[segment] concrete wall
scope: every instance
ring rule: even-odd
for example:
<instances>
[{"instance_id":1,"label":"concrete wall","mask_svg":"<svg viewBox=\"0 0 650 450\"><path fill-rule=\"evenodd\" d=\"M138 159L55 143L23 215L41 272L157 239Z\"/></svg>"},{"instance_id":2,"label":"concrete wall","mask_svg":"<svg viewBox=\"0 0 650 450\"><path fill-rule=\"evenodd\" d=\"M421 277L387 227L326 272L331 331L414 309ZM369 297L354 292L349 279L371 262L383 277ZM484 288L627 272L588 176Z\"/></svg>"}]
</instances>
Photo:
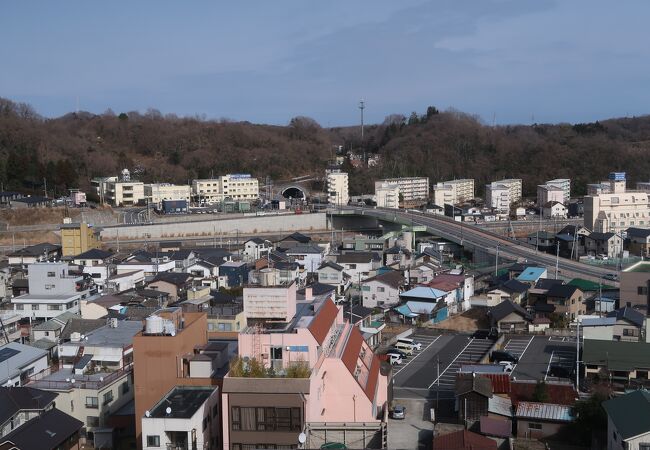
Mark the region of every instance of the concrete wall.
<instances>
[{"instance_id":1,"label":"concrete wall","mask_svg":"<svg viewBox=\"0 0 650 450\"><path fill-rule=\"evenodd\" d=\"M101 235L103 240L124 239L149 239L212 236L274 232L284 232L288 234L295 231L327 230L327 217L325 213L313 213L309 214L269 216L260 216L232 219L174 223L164 223L148 225L128 225L103 228Z\"/></svg>"}]
</instances>

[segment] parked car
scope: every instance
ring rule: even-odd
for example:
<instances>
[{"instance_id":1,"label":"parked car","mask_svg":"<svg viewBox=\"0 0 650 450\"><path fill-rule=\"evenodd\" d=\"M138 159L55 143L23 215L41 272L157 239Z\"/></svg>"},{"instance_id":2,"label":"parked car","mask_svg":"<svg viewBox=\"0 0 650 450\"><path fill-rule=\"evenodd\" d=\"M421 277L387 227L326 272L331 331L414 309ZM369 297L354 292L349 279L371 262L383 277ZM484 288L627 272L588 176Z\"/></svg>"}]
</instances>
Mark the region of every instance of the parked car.
<instances>
[{"instance_id":1,"label":"parked car","mask_svg":"<svg viewBox=\"0 0 650 450\"><path fill-rule=\"evenodd\" d=\"M548 375L553 377L562 378L573 379L575 376L575 368L567 368L569 367L553 364L549 367Z\"/></svg>"},{"instance_id":2,"label":"parked car","mask_svg":"<svg viewBox=\"0 0 650 450\"><path fill-rule=\"evenodd\" d=\"M388 355L389 357L389 361L391 365L400 365L402 362L401 356L397 354L393 354L389 353Z\"/></svg>"},{"instance_id":3,"label":"parked car","mask_svg":"<svg viewBox=\"0 0 650 450\"><path fill-rule=\"evenodd\" d=\"M477 339L486 339L497 340L498 338L498 333L496 329L494 328L488 329L490 330L484 329L477 330L472 334L472 338Z\"/></svg>"},{"instance_id":4,"label":"parked car","mask_svg":"<svg viewBox=\"0 0 650 450\"><path fill-rule=\"evenodd\" d=\"M614 281L618 281L619 278L617 274L613 273L608 273L604 275L603 274L603 279Z\"/></svg>"},{"instance_id":5,"label":"parked car","mask_svg":"<svg viewBox=\"0 0 650 450\"><path fill-rule=\"evenodd\" d=\"M401 420L405 419L405 413L406 409L404 406L398 405L393 408L391 415L392 419Z\"/></svg>"},{"instance_id":6,"label":"parked car","mask_svg":"<svg viewBox=\"0 0 650 450\"><path fill-rule=\"evenodd\" d=\"M398 355L402 358L406 358L408 355L404 352L398 349L392 348L386 352L388 353L386 354L391 354Z\"/></svg>"},{"instance_id":7,"label":"parked car","mask_svg":"<svg viewBox=\"0 0 650 450\"><path fill-rule=\"evenodd\" d=\"M510 373L514 370L514 366L512 362L508 361L501 361L500 360L499 365L503 366L505 374L506 373Z\"/></svg>"},{"instance_id":8,"label":"parked car","mask_svg":"<svg viewBox=\"0 0 650 450\"><path fill-rule=\"evenodd\" d=\"M519 359L511 353L506 351L500 350L494 350L490 355L490 362L499 362L506 361L514 363L518 363Z\"/></svg>"},{"instance_id":9,"label":"parked car","mask_svg":"<svg viewBox=\"0 0 650 450\"><path fill-rule=\"evenodd\" d=\"M408 338L399 338L398 340L397 338L397 343L402 343L410 345L416 350L420 351L422 347L422 343L416 342L412 339Z\"/></svg>"}]
</instances>

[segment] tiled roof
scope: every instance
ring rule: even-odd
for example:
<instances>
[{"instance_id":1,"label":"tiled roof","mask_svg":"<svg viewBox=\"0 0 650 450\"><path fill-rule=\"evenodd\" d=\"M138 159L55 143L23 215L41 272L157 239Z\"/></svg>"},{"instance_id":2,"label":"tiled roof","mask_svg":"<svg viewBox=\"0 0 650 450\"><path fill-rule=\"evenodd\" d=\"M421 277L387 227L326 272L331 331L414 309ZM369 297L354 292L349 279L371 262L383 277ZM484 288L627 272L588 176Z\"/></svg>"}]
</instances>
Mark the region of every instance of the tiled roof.
<instances>
[{"instance_id":1,"label":"tiled roof","mask_svg":"<svg viewBox=\"0 0 650 450\"><path fill-rule=\"evenodd\" d=\"M391 270L389 271L368 279L367 279L361 283L364 284L374 281L379 282L385 285L398 289L404 285L405 280L402 274L397 271Z\"/></svg>"},{"instance_id":2,"label":"tiled roof","mask_svg":"<svg viewBox=\"0 0 650 450\"><path fill-rule=\"evenodd\" d=\"M331 299L327 299L322 305L314 318L309 325L308 329L320 345L322 345L332 325L336 319L338 313L338 309Z\"/></svg>"},{"instance_id":3,"label":"tiled roof","mask_svg":"<svg viewBox=\"0 0 650 450\"><path fill-rule=\"evenodd\" d=\"M571 383L557 383L547 382L545 385L549 401L555 404L566 405L570 406L574 404L578 395ZM532 401L535 396L535 389L538 382L532 381L526 381L521 380L517 381L511 381L511 386L510 397L514 405L522 401Z\"/></svg>"},{"instance_id":4,"label":"tiled roof","mask_svg":"<svg viewBox=\"0 0 650 450\"><path fill-rule=\"evenodd\" d=\"M476 392L488 398L493 395L491 382L488 378L481 375L473 374L458 374L456 378L455 387L455 394L458 396L471 392Z\"/></svg>"},{"instance_id":5,"label":"tiled roof","mask_svg":"<svg viewBox=\"0 0 650 450\"><path fill-rule=\"evenodd\" d=\"M489 309L488 313L492 318L495 322L500 320L506 317L513 312L519 315L523 318L527 320L531 320L530 315L520 305L516 304L509 300L506 300L493 307Z\"/></svg>"},{"instance_id":6,"label":"tiled roof","mask_svg":"<svg viewBox=\"0 0 650 450\"><path fill-rule=\"evenodd\" d=\"M73 258L75 259L90 259L103 260L113 255L112 252L96 249L91 249L78 255Z\"/></svg>"},{"instance_id":7,"label":"tiled roof","mask_svg":"<svg viewBox=\"0 0 650 450\"><path fill-rule=\"evenodd\" d=\"M613 317L617 320L625 320L634 325L638 327L642 327L644 323L645 319L645 315L642 313L630 307L624 307L606 314L609 319Z\"/></svg>"},{"instance_id":8,"label":"tiled roof","mask_svg":"<svg viewBox=\"0 0 650 450\"><path fill-rule=\"evenodd\" d=\"M492 439L480 435L467 430L461 430L459 431L434 437L433 442L433 450L497 450L497 443Z\"/></svg>"},{"instance_id":9,"label":"tiled roof","mask_svg":"<svg viewBox=\"0 0 650 450\"><path fill-rule=\"evenodd\" d=\"M362 345L364 341L361 333L357 327L351 327L350 333L348 337L348 340L341 356L342 361L348 370L353 373L356 367L356 363L359 356Z\"/></svg>"}]
</instances>

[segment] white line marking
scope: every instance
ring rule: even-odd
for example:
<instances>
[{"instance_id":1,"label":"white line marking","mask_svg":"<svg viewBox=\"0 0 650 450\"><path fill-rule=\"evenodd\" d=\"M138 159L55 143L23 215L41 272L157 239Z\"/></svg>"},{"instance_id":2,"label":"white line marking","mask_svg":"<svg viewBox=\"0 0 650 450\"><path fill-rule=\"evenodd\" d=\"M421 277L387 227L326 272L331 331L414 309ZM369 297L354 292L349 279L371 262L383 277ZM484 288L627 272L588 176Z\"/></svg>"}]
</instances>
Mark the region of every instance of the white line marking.
<instances>
[{"instance_id":1,"label":"white line marking","mask_svg":"<svg viewBox=\"0 0 650 450\"><path fill-rule=\"evenodd\" d=\"M395 372L394 377L396 376L404 369L409 365L419 356L423 353L441 337L443 335L439 335L430 343L420 351L409 361L405 364L406 365L401 366L399 370Z\"/></svg>"},{"instance_id":2,"label":"white line marking","mask_svg":"<svg viewBox=\"0 0 650 450\"><path fill-rule=\"evenodd\" d=\"M530 340L528 342L524 349L518 357L519 360L522 360L521 359L528 348L531 342L533 341L534 337L533 335ZM518 363L516 364L514 364L512 369L511 374L515 372L516 366L517 368ZM507 345L506 346L507 348Z\"/></svg>"},{"instance_id":3,"label":"white line marking","mask_svg":"<svg viewBox=\"0 0 650 450\"><path fill-rule=\"evenodd\" d=\"M428 388L429 389L436 383L441 376L445 374L445 373L449 368L463 353L468 346L475 340L472 338L470 338L470 341L458 354L444 370L431 384Z\"/></svg>"},{"instance_id":4,"label":"white line marking","mask_svg":"<svg viewBox=\"0 0 650 450\"><path fill-rule=\"evenodd\" d=\"M547 369L545 374L544 381L546 381L548 376L548 372L550 369L550 365L552 364L554 353L554 351L553 351L549 360L549 362L547 366Z\"/></svg>"}]
</instances>

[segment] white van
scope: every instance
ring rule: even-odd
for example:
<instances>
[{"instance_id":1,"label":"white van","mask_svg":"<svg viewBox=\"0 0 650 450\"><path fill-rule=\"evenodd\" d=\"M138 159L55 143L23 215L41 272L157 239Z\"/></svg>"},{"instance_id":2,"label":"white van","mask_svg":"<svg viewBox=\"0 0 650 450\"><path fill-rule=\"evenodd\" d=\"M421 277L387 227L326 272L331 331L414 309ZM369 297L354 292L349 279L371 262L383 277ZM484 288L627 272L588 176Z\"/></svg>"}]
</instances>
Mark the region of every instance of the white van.
<instances>
[{"instance_id":1,"label":"white van","mask_svg":"<svg viewBox=\"0 0 650 450\"><path fill-rule=\"evenodd\" d=\"M397 349L410 356L413 352L413 345L407 343L399 342L399 341L393 346Z\"/></svg>"},{"instance_id":2,"label":"white van","mask_svg":"<svg viewBox=\"0 0 650 450\"><path fill-rule=\"evenodd\" d=\"M415 342L413 339L409 338L398 338L396 343L403 343L411 345L415 350L421 350L422 346L422 344L418 342Z\"/></svg>"}]
</instances>

